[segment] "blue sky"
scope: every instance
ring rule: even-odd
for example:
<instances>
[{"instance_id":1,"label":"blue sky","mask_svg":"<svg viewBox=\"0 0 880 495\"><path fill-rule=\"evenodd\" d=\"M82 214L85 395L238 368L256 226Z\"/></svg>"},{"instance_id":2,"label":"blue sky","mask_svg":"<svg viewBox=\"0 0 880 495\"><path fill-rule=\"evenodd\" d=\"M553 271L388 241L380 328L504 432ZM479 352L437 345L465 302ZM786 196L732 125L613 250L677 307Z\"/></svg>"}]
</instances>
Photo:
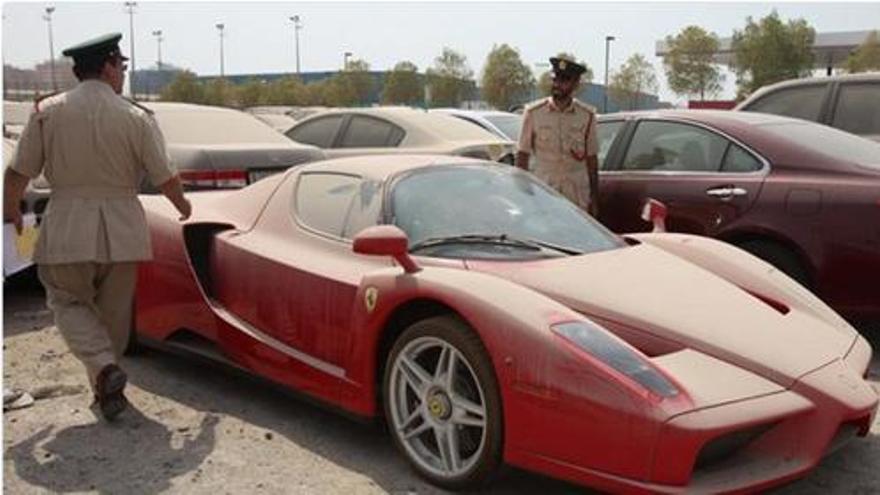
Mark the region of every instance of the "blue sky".
<instances>
[{"instance_id":1,"label":"blue sky","mask_svg":"<svg viewBox=\"0 0 880 495\"><path fill-rule=\"evenodd\" d=\"M446 45L464 54L477 77L493 44L506 43L518 49L523 59L533 67L558 51L569 51L592 66L597 83L604 78L604 36L615 35L611 53L611 71L634 53L644 54L657 70L663 99L681 100L667 90L660 60L654 54L655 42L694 23L725 38L744 26L748 15L758 19L776 9L783 19L804 18L819 32L880 29L880 2L849 3L825 2L802 3L714 2L685 3L659 2L646 3L428 2L389 3L385 2L170 2L139 1L134 14L135 63L139 68L156 65L157 43L151 31L163 30L162 61L206 75L219 73L219 39L216 23L225 23L225 70L226 74L293 71L295 64L293 26L288 17L299 14L304 28L299 32L302 71L339 69L345 52L349 51L378 70L388 69L401 60L411 60L423 71ZM54 5L53 26L55 52L93 36L114 31L123 32L123 50L129 54L129 18L122 2L3 2L2 43L3 62L25 68L49 59L47 24L42 17L46 6ZM730 74L721 98L731 98L734 93L734 77Z\"/></svg>"}]
</instances>

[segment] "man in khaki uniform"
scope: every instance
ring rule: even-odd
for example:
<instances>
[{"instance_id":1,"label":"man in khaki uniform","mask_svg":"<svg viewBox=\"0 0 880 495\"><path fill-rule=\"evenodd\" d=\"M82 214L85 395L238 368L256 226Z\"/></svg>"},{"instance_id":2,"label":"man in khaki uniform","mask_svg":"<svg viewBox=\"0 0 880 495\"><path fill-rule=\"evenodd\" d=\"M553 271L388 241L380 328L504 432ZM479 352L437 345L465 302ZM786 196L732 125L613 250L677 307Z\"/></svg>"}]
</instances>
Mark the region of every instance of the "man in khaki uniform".
<instances>
[{"instance_id":1,"label":"man in khaki uniform","mask_svg":"<svg viewBox=\"0 0 880 495\"><path fill-rule=\"evenodd\" d=\"M562 57L554 57L549 59L553 67L552 96L530 104L525 109L516 162L517 167L528 170L529 156L534 153L536 159L533 173L539 178L596 218L598 214L598 169L595 109L577 100L572 97L586 68L572 60Z\"/></svg>"},{"instance_id":2,"label":"man in khaki uniform","mask_svg":"<svg viewBox=\"0 0 880 495\"><path fill-rule=\"evenodd\" d=\"M137 262L151 258L151 249L144 211L136 195L143 174L166 195L186 220L192 209L168 160L163 137L149 111L120 97L127 67L117 45L122 34L114 33L77 45L62 52L74 58L74 72L80 82L73 90L38 101L21 137L10 167L5 171L4 216L20 233L22 216L18 204L28 182L43 173L51 187L51 196L42 223L34 255L40 279L47 291L47 304L54 313L56 325L73 353L84 364L101 414L110 421L128 406L123 392L127 377L117 364L129 338Z\"/></svg>"}]
</instances>

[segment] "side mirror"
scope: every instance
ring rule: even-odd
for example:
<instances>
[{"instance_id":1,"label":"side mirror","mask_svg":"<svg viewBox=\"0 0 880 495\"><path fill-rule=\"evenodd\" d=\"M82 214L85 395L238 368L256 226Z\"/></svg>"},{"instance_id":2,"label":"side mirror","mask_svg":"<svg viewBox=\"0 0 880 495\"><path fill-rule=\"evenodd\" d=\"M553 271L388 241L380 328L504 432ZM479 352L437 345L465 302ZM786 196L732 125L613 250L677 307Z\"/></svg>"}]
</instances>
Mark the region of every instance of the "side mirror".
<instances>
[{"instance_id":1,"label":"side mirror","mask_svg":"<svg viewBox=\"0 0 880 495\"><path fill-rule=\"evenodd\" d=\"M644 220L653 224L653 228L652 232L657 233L667 232L665 222L667 216L668 210L667 206L663 203L657 200L651 198L647 198L643 205L641 218Z\"/></svg>"},{"instance_id":2,"label":"side mirror","mask_svg":"<svg viewBox=\"0 0 880 495\"><path fill-rule=\"evenodd\" d=\"M420 270L413 259L408 255L408 239L406 234L398 227L391 225L380 225L366 228L355 236L352 251L359 254L391 256L402 266L407 273L413 273Z\"/></svg>"}]
</instances>

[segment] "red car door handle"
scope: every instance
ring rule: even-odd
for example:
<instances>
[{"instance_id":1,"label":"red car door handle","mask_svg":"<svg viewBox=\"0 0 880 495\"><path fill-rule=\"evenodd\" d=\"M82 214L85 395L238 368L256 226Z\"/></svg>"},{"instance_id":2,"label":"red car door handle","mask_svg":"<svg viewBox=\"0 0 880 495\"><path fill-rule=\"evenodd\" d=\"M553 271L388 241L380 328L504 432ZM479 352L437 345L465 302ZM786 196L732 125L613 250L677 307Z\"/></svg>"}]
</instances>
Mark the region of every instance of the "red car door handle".
<instances>
[{"instance_id":1,"label":"red car door handle","mask_svg":"<svg viewBox=\"0 0 880 495\"><path fill-rule=\"evenodd\" d=\"M720 187L708 189L705 193L709 196L724 200L728 200L734 197L739 196L743 196L747 195L747 191L743 188L732 186L726 186L724 187Z\"/></svg>"}]
</instances>

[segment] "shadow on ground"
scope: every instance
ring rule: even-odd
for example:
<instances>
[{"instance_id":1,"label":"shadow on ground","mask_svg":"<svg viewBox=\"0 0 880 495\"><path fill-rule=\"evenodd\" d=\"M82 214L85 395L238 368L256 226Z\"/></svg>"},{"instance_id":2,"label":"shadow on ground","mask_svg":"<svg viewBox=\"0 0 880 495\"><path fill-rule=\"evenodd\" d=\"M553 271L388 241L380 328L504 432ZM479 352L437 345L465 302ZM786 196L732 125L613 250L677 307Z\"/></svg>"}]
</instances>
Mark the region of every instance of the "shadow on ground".
<instances>
[{"instance_id":1,"label":"shadow on ground","mask_svg":"<svg viewBox=\"0 0 880 495\"><path fill-rule=\"evenodd\" d=\"M4 457L6 462L13 461L17 476L34 486L41 487L52 492L72 492L95 491L102 493L160 493L171 487L170 480L197 468L214 449L217 415L205 415L196 436L185 438L179 448L172 447L172 432L160 423L154 421L132 408L117 422L109 425L101 422L72 426L53 432L51 426L47 426L27 439L8 448ZM43 443L50 435L52 440Z\"/></svg>"},{"instance_id":2,"label":"shadow on ground","mask_svg":"<svg viewBox=\"0 0 880 495\"><path fill-rule=\"evenodd\" d=\"M358 422L288 392L280 387L229 368L152 350L148 350L129 360L127 366L133 384L151 393L167 397L197 410L236 417L247 423L273 432L335 464L367 477L389 493L445 493L420 479L393 446L390 437L379 422ZM535 493L564 494L585 493L582 488L517 469L506 468L484 493L501 494L528 494ZM189 386L181 387L180 381L186 381Z\"/></svg>"}]
</instances>

